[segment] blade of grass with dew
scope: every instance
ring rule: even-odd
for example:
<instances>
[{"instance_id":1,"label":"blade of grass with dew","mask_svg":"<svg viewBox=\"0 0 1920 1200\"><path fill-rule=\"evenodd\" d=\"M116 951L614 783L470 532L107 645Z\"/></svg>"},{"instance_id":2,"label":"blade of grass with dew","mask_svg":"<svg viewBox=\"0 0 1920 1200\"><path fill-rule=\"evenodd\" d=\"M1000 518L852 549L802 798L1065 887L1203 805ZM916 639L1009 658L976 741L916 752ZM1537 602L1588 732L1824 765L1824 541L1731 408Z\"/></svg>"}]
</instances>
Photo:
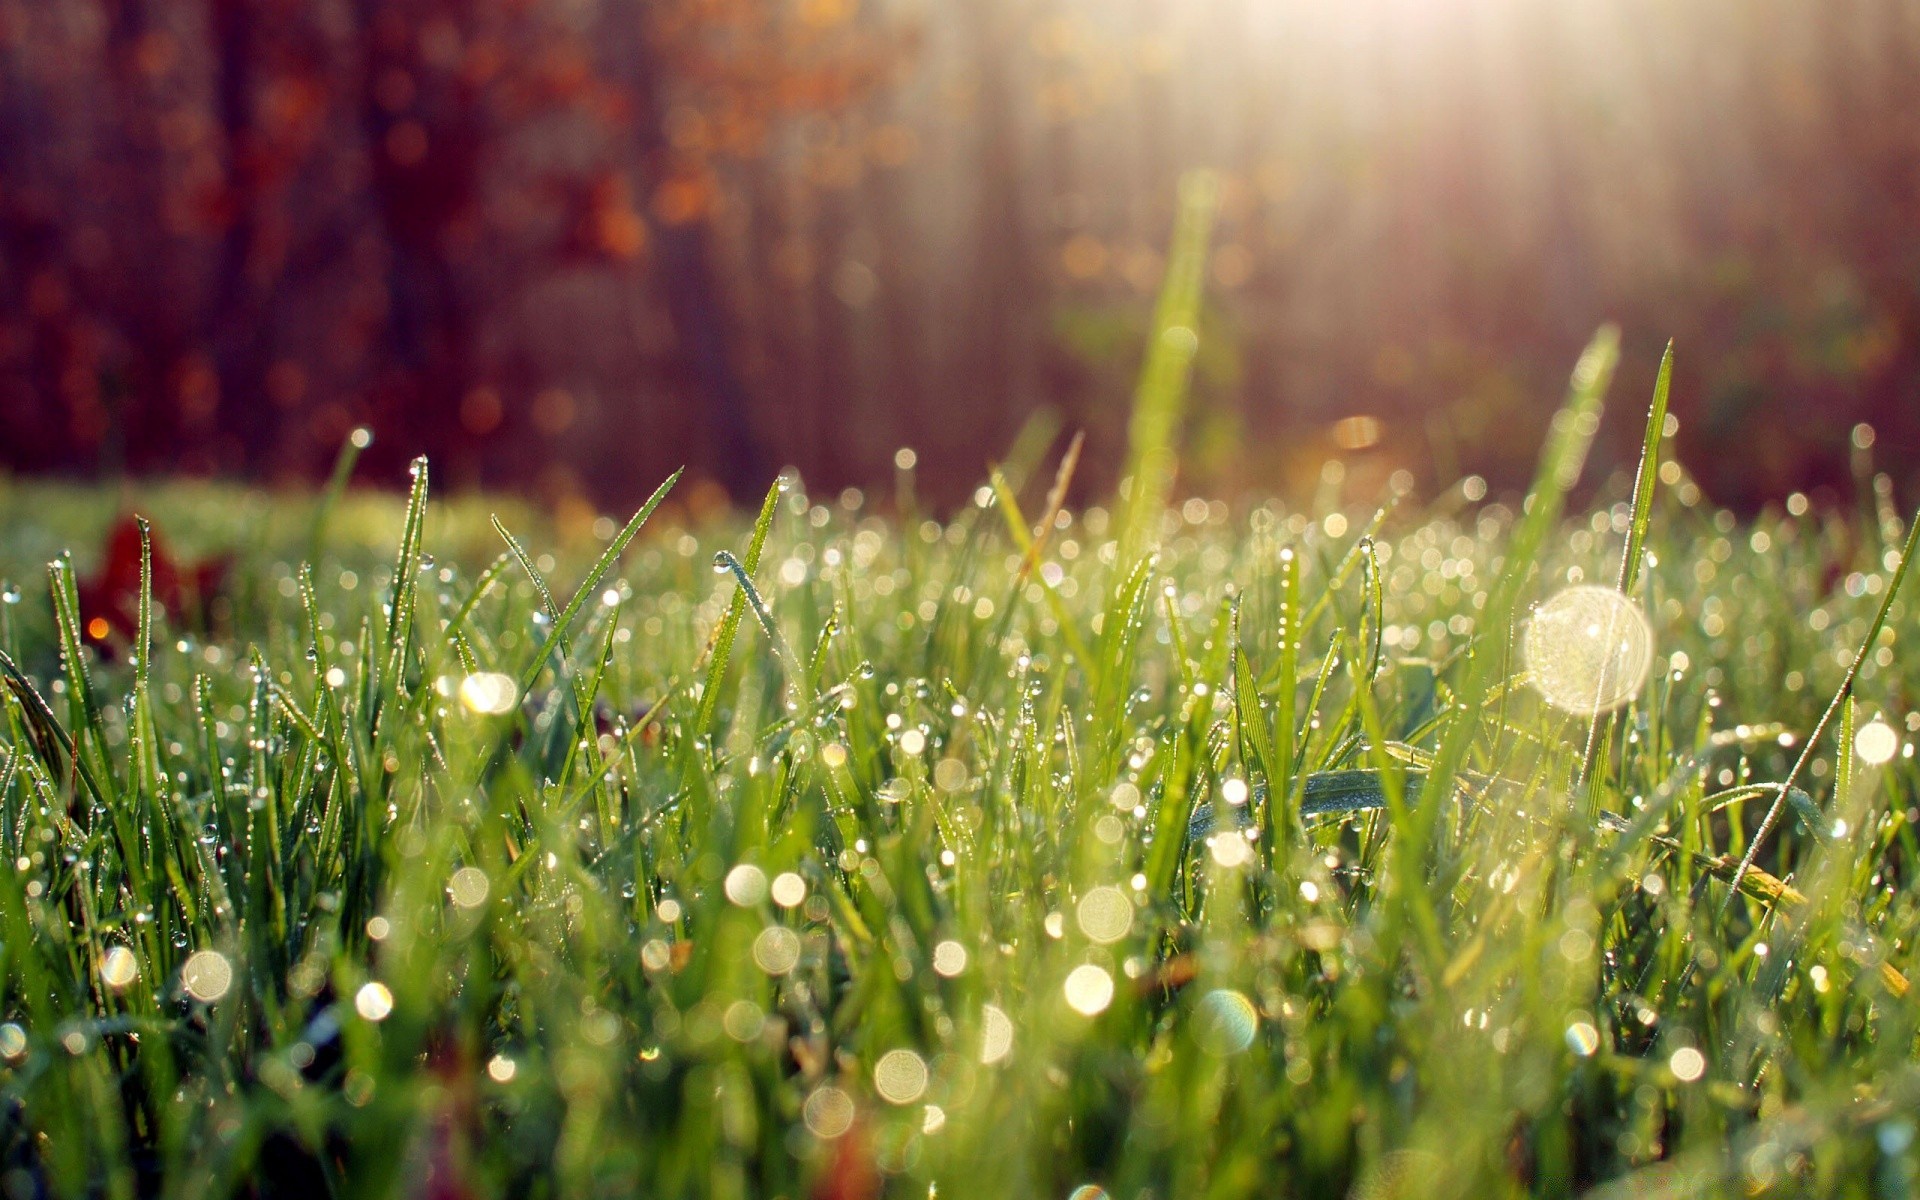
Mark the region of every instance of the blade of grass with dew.
<instances>
[{"instance_id":1,"label":"blade of grass with dew","mask_svg":"<svg viewBox=\"0 0 1920 1200\"><path fill-rule=\"evenodd\" d=\"M1603 409L1605 394L1619 357L1618 331L1607 325L1591 340L1572 373L1568 398L1553 420L1536 478L1523 505L1521 519L1507 547L1502 567L1475 621L1476 648L1463 663L1453 715L1437 746L1425 794L1429 797L1451 794L1480 728L1480 717L1488 701L1488 680L1499 652L1504 652L1523 589L1536 571L1547 537L1557 525L1567 495L1580 476ZM1399 845L1389 860L1392 870L1405 878L1389 892L1416 930L1432 930L1438 921L1431 911L1411 911L1426 895L1424 880L1430 848L1445 806L1430 801L1410 808L1394 828ZM1434 958L1423 965L1437 974L1444 964ZM1425 937L1420 944L1430 955L1436 948Z\"/></svg>"},{"instance_id":2,"label":"blade of grass with dew","mask_svg":"<svg viewBox=\"0 0 1920 1200\"><path fill-rule=\"evenodd\" d=\"M1055 478L1046 498L1041 519L1034 527L1029 545L1025 546L1022 562L1015 580L1024 582L1039 565L1039 560L1063 511L1068 492L1075 474L1085 439L1084 429L1075 432L1056 470ZM995 471L995 485L998 490L1006 490L1004 476Z\"/></svg>"},{"instance_id":3,"label":"blade of grass with dew","mask_svg":"<svg viewBox=\"0 0 1920 1200\"><path fill-rule=\"evenodd\" d=\"M539 597L542 611L551 627L558 623L559 611L547 582L518 538L509 531L497 515L492 515L489 520L496 532L507 545L509 554L520 565ZM537 652L527 671L529 677L536 677L550 656L551 636L542 643L541 652Z\"/></svg>"},{"instance_id":4,"label":"blade of grass with dew","mask_svg":"<svg viewBox=\"0 0 1920 1200\"><path fill-rule=\"evenodd\" d=\"M1920 543L1920 510L1910 519L1908 533L1896 564L1885 584L1881 601L1834 697L1806 739L1800 754L1781 783L1735 872L1721 914L1723 921L1731 910L1742 879L1751 869L1764 843L1778 822L1791 790L1810 763L1827 728L1844 703L1851 697L1853 688L1868 657L1873 651ZM1851 752L1851 746L1838 749L1843 755Z\"/></svg>"},{"instance_id":5,"label":"blade of grass with dew","mask_svg":"<svg viewBox=\"0 0 1920 1200\"><path fill-rule=\"evenodd\" d=\"M715 633L711 646L709 664L694 723L699 736L713 738L717 732L715 725L721 700L721 693L734 640L745 610L746 600L744 591L736 590ZM749 577L756 572L770 531L780 498L786 493L787 484L779 479L768 491L754 523L743 565Z\"/></svg>"},{"instance_id":6,"label":"blade of grass with dew","mask_svg":"<svg viewBox=\"0 0 1920 1200\"><path fill-rule=\"evenodd\" d=\"M658 486L649 498L609 543L587 574L566 607L553 617L553 626L542 647L559 648L564 655L564 638L581 609L619 559L627 547L682 476L684 468L676 470ZM520 684L522 694L530 690L548 656L543 652L523 675ZM524 551L515 551L524 560ZM551 595L545 597L550 605Z\"/></svg>"},{"instance_id":7,"label":"blade of grass with dew","mask_svg":"<svg viewBox=\"0 0 1920 1200\"><path fill-rule=\"evenodd\" d=\"M1029 565L1037 561L1044 541L1045 531L1051 528L1051 517L1039 527L1040 532L1030 535L1017 499L1001 471L997 468L990 472L990 485L1003 514L1009 531L1022 555L1022 566L1013 583L1013 593L1016 597L1029 572ZM1044 596L1063 636L1088 677L1092 688L1097 691L1099 686L1099 663L1088 651L1078 626L1053 584L1042 576L1039 581ZM1077 455L1079 440L1077 435L1067 464L1063 464L1062 482L1070 473L1070 464ZM1065 489L1057 482L1056 493ZM1058 509L1050 504L1049 511L1057 513Z\"/></svg>"},{"instance_id":8,"label":"blade of grass with dew","mask_svg":"<svg viewBox=\"0 0 1920 1200\"><path fill-rule=\"evenodd\" d=\"M1567 495L1580 476L1604 407L1604 397L1619 357L1619 336L1614 326L1602 328L1586 348L1574 370L1567 400L1555 416L1536 476L1522 507L1522 517L1505 551L1503 567L1476 621L1476 650L1465 660L1461 682L1455 687L1456 711L1436 750L1431 777L1448 787L1465 762L1487 695L1487 680L1494 667L1496 645L1504 646L1523 590L1535 571L1546 539L1557 523ZM1417 844L1423 844L1432 813L1416 817Z\"/></svg>"},{"instance_id":9,"label":"blade of grass with dew","mask_svg":"<svg viewBox=\"0 0 1920 1200\"><path fill-rule=\"evenodd\" d=\"M1631 596L1640 575L1658 473L1661 442L1665 436L1673 361L1673 344L1670 339L1662 355L1657 374L1634 481L1627 539L1622 552L1617 589L1623 596ZM1582 782L1593 776L1596 755L1610 739L1616 716L1596 714L1592 719L1580 776Z\"/></svg>"},{"instance_id":10,"label":"blade of grass with dew","mask_svg":"<svg viewBox=\"0 0 1920 1200\"><path fill-rule=\"evenodd\" d=\"M381 718L404 693L403 673L408 645L413 635L413 616L418 585L417 577L427 507L429 467L425 456L414 459L410 468L411 484L401 538L395 559L390 605L386 620L384 664L381 675L375 682L372 728L377 734L381 732Z\"/></svg>"}]
</instances>

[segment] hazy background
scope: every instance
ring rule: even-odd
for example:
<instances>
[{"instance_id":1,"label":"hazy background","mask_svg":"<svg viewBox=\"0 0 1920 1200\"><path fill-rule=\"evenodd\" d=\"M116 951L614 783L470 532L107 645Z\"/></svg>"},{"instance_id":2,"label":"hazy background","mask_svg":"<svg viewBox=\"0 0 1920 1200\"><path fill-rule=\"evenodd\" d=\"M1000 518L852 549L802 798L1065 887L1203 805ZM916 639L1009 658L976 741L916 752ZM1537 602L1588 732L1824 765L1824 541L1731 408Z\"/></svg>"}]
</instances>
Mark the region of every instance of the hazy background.
<instances>
[{"instance_id":1,"label":"hazy background","mask_svg":"<svg viewBox=\"0 0 1920 1200\"><path fill-rule=\"evenodd\" d=\"M1083 489L1111 483L1182 169L1213 166L1222 180L1182 490L1293 490L1341 454L1355 483L1403 467L1430 484L1472 470L1506 482L1525 474L1578 349L1604 319L1622 323L1628 352L1615 397L1637 411L1666 337L1677 338L1680 454L1714 498L1744 506L1848 479L1847 437L1857 421L1877 426L1876 461L1912 492L1920 449L1920 4L1898 0L105 0L0 0L0 465L73 476L215 472L272 482L314 479L355 424L376 429L368 477L429 452L441 480L611 506L640 498L674 465L745 497L788 462L830 489L890 478L895 448L917 447L923 489L951 501L1041 406L1089 433ZM1630 456L1634 418L1615 416L1612 462Z\"/></svg>"}]
</instances>

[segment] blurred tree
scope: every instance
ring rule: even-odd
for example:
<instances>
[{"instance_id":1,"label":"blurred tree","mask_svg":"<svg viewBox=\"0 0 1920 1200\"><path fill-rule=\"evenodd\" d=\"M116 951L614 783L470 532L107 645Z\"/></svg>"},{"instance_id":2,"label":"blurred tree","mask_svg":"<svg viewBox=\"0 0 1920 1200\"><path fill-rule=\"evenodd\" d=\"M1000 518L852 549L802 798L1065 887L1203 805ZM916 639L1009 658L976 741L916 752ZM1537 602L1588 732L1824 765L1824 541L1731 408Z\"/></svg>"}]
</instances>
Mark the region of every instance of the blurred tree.
<instances>
[{"instance_id":1,"label":"blurred tree","mask_svg":"<svg viewBox=\"0 0 1920 1200\"><path fill-rule=\"evenodd\" d=\"M1158 285L1176 174L1213 166L1224 190L1205 338L1237 339L1196 398L1222 454L1188 462L1192 487L1310 484L1328 454L1370 459L1370 468L1522 475L1573 354L1603 319L1622 319L1629 349L1621 386L1643 386L1668 335L1678 339L1681 445L1713 495L1741 503L1846 479L1851 425L1874 422L1877 461L1912 474L1920 448L1920 27L1913 0L1624 0L1608 7L1519 0L1356 0L1339 6L1248 0L989 0L929 8L919 0L0 0L0 465L66 471L226 470L266 479L314 474L356 422L377 428L370 473L394 479L411 453L433 453L449 479L624 501L681 461L740 496L789 459L828 488L888 478L894 448L919 444L922 493L957 500L1034 406L1051 405L1089 433L1080 485L1097 492L1118 465L1134 347L1109 332L1138 326Z\"/></svg>"}]
</instances>

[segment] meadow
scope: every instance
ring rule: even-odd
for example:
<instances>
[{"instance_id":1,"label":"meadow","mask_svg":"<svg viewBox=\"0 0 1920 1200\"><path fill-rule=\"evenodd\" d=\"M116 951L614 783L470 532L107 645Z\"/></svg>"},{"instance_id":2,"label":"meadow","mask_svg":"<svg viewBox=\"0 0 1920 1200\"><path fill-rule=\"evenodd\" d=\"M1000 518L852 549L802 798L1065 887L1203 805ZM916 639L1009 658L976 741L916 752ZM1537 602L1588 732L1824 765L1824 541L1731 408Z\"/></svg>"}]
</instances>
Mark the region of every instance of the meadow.
<instances>
[{"instance_id":1,"label":"meadow","mask_svg":"<svg viewBox=\"0 0 1920 1200\"><path fill-rule=\"evenodd\" d=\"M1442 493L1339 503L1335 468L1321 503L1176 501L1150 404L1136 418L1131 492L1077 511L1061 504L1073 459L1025 439L950 520L919 510L908 453L890 492L817 497L783 476L751 519L693 522L674 509L671 480L628 522L563 534L524 509L437 499L421 462L405 501L334 488L313 498L0 484L0 855L0 1194L31 1196L1072 1197L1909 1196L1918 1164L1915 965L1920 633L1908 570L1920 524L1898 512L1859 430L1860 498L1822 510L1797 495L1747 518L1716 508L1671 455L1664 373L1650 412L1615 396L1612 419L1647 424L1636 474L1583 479L1618 348L1604 333L1582 358L1528 494L1500 497L1470 477ZM238 547L208 621L167 612L136 584L131 621L92 628L79 591L106 518L123 505L153 515L178 554ZM1585 602L1627 634L1590 652Z\"/></svg>"}]
</instances>

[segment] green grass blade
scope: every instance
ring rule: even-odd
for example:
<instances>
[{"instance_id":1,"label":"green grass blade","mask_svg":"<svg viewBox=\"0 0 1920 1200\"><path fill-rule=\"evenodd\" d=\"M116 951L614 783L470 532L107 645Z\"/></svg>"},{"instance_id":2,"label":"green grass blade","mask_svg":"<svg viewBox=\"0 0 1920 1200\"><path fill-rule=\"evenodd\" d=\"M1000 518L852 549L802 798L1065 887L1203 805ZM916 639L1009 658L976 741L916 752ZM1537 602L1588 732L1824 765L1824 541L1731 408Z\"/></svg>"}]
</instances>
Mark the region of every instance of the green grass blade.
<instances>
[{"instance_id":1,"label":"green grass blade","mask_svg":"<svg viewBox=\"0 0 1920 1200\"><path fill-rule=\"evenodd\" d=\"M736 591L715 633L708 669L695 720L694 727L704 736L713 737L719 708L721 692L739 623L744 615L746 600L745 591ZM756 572L780 499L786 492L785 480L778 480L768 491L754 524L743 566L748 577Z\"/></svg>"},{"instance_id":2,"label":"green grass blade","mask_svg":"<svg viewBox=\"0 0 1920 1200\"><path fill-rule=\"evenodd\" d=\"M1853 687L1868 657L1873 651L1920 544L1920 511L1916 511L1909 523L1908 534L1896 564L1886 582L1880 603L1837 691L1803 745L1801 752L1784 780L1779 784L1773 800L1735 870L1722 911L1723 918L1730 911L1741 884L1778 821L1800 776L1809 765L1828 727L1852 694ZM1841 746L1838 752L1843 755L1851 753L1851 747Z\"/></svg>"},{"instance_id":3,"label":"green grass blade","mask_svg":"<svg viewBox=\"0 0 1920 1200\"><path fill-rule=\"evenodd\" d=\"M1184 419L1191 370L1198 343L1198 327L1208 247L1220 192L1219 180L1209 172L1195 171L1180 179L1179 205L1165 277L1150 330L1150 339L1130 418L1128 459L1122 476L1125 495L1118 562L1122 573L1130 569L1151 543L1175 478L1180 427Z\"/></svg>"},{"instance_id":4,"label":"green grass blade","mask_svg":"<svg viewBox=\"0 0 1920 1200\"><path fill-rule=\"evenodd\" d=\"M1634 482L1628 536L1623 552L1619 574L1618 591L1630 595L1637 584L1641 572L1659 466L1660 444L1665 436L1673 362L1673 343L1669 341L1660 361Z\"/></svg>"},{"instance_id":5,"label":"green grass blade","mask_svg":"<svg viewBox=\"0 0 1920 1200\"><path fill-rule=\"evenodd\" d=\"M683 468L675 471L657 487L649 498L610 542L589 571L565 609L553 617L553 626L542 648L564 648L564 639L582 608L593 595L628 546L683 474ZM521 692L525 692L532 687L549 655L543 652L529 668L521 680ZM522 563L527 566L524 552L509 536L508 543ZM551 598L543 589L543 595L550 608Z\"/></svg>"},{"instance_id":6,"label":"green grass blade","mask_svg":"<svg viewBox=\"0 0 1920 1200\"><path fill-rule=\"evenodd\" d=\"M338 453L328 481L315 508L306 542L305 561L316 564L320 561L325 542L326 529L332 514L343 497L361 453L372 443L371 431L361 426L351 432Z\"/></svg>"}]
</instances>

